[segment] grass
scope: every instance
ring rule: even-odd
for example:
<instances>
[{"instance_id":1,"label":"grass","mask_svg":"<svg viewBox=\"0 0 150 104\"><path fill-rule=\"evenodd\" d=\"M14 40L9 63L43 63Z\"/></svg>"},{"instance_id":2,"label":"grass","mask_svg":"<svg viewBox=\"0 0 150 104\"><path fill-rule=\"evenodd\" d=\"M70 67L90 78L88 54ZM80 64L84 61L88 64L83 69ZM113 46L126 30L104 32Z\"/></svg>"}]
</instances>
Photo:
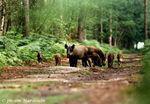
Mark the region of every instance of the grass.
<instances>
[{"instance_id":1,"label":"grass","mask_svg":"<svg viewBox=\"0 0 150 104\"><path fill-rule=\"evenodd\" d=\"M18 90L0 90L0 96L1 94L0 99L0 104L7 104L7 100L9 99L13 99L13 96L17 94Z\"/></svg>"},{"instance_id":2,"label":"grass","mask_svg":"<svg viewBox=\"0 0 150 104\"><path fill-rule=\"evenodd\" d=\"M30 91L31 90L26 91L10 90L0 90L0 95L2 95L0 98L0 104L24 104L28 103L33 104L39 104L37 103L42 104L59 104L65 100L68 100L66 99L71 98L71 96L64 94L60 95L56 95L45 97L39 97L34 95L39 92L34 92L34 90ZM28 95L24 96L21 95L29 94L28 92L32 93L32 97L31 94L28 98ZM73 95L72 96L73 98Z\"/></svg>"},{"instance_id":3,"label":"grass","mask_svg":"<svg viewBox=\"0 0 150 104\"><path fill-rule=\"evenodd\" d=\"M75 102L77 99L81 99L84 100L84 97L83 99L80 93L77 93L68 95L66 94L53 96L49 96L46 101L46 104L61 104L66 101L70 101L74 100Z\"/></svg>"},{"instance_id":4,"label":"grass","mask_svg":"<svg viewBox=\"0 0 150 104\"><path fill-rule=\"evenodd\" d=\"M53 94L49 93L49 95L43 96L42 96L40 91L37 89L36 88L44 86L48 86L55 87L55 85L58 83L54 82L38 82L36 83L25 83L21 84L21 88L7 89L8 88L4 89L1 89L0 92L0 104L27 104L25 103L34 104L60 104L65 101L71 100L75 100L76 98L80 98L80 93L69 94L65 93L59 94ZM8 86L8 85L6 82L5 84L2 85ZM14 85L12 84L8 84L10 85Z\"/></svg>"},{"instance_id":5,"label":"grass","mask_svg":"<svg viewBox=\"0 0 150 104\"><path fill-rule=\"evenodd\" d=\"M126 104L150 104L150 40L147 40L145 43L145 48L141 50L142 54L144 55L143 62L143 66L140 73L142 77L142 81L138 84L136 84L138 85L134 87L137 87L133 89L129 95L132 97L131 100L132 101Z\"/></svg>"},{"instance_id":6,"label":"grass","mask_svg":"<svg viewBox=\"0 0 150 104\"><path fill-rule=\"evenodd\" d=\"M149 100L150 94L150 51L147 51L144 56L143 65L143 70L142 71L143 75L143 79L141 83L137 88L137 96L138 100L140 103L138 104L150 104L150 98Z\"/></svg>"},{"instance_id":7,"label":"grass","mask_svg":"<svg viewBox=\"0 0 150 104\"><path fill-rule=\"evenodd\" d=\"M49 96L46 101L46 104L59 104L64 101L64 100L68 98L68 95L57 95L55 96Z\"/></svg>"}]
</instances>

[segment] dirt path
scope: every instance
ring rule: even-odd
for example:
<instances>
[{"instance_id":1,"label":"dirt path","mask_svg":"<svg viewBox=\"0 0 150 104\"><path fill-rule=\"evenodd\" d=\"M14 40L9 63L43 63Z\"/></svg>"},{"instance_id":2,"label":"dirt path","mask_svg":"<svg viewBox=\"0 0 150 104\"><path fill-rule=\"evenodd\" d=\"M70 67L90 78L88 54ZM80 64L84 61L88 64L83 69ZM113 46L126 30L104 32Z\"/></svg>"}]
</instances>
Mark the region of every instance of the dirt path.
<instances>
[{"instance_id":1,"label":"dirt path","mask_svg":"<svg viewBox=\"0 0 150 104\"><path fill-rule=\"evenodd\" d=\"M97 67L93 68L82 68L84 67L73 68L66 66L60 66L54 67L56 66L47 67L49 66L36 67L30 66L32 67L8 67L4 68L4 72L1 76L1 79L0 90L7 89L22 89L23 86L26 85L30 86L30 84L43 83L45 84L43 84L37 85L32 88L40 93L40 95L32 95L32 92L30 92L31 96L42 96L46 97L56 95L60 95L65 94L70 95L75 94L79 94L79 97L68 99L63 100L61 103L66 104L120 104L125 98L125 97L121 92L125 90L128 86L136 84L138 81L139 77L138 73L141 67L141 65L140 61L142 57L142 56L135 54L124 54L124 57L121 65L119 68L115 63L114 68L110 69L106 67L101 68Z\"/></svg>"}]
</instances>

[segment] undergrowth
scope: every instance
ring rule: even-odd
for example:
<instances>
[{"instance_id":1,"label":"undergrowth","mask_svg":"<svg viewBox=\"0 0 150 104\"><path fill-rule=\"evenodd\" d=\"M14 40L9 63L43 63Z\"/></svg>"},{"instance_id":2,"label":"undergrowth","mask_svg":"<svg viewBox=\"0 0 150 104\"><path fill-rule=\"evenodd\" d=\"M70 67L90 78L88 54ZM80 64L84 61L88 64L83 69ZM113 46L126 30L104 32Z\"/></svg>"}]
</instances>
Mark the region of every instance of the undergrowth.
<instances>
[{"instance_id":1,"label":"undergrowth","mask_svg":"<svg viewBox=\"0 0 150 104\"><path fill-rule=\"evenodd\" d=\"M117 47L111 47L107 44L99 44L99 42L95 40L87 40L81 43L79 43L75 41L69 42L65 40L67 39L61 38L56 37L58 36L44 34L44 35L32 33L30 36L26 37L23 38L22 35L13 31L9 31L5 36L1 36L0 39L0 67L7 66L19 65L23 65L22 63L26 61L36 61L36 55L37 55L36 51L40 51L42 53L44 60L45 61L50 60L52 59L54 54L59 53L63 56L67 55L66 54L66 51L64 47L65 44L80 44L88 46L94 46L98 48L99 48L105 52L112 52L116 53L120 51Z\"/></svg>"}]
</instances>

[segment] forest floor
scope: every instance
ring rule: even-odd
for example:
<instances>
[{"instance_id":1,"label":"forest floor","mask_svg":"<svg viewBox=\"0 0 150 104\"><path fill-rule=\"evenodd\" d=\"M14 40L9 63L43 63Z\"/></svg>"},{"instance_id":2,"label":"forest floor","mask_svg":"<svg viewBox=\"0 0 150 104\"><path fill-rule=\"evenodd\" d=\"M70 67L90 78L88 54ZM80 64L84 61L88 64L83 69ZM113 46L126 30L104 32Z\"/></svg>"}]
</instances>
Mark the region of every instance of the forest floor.
<instances>
[{"instance_id":1,"label":"forest floor","mask_svg":"<svg viewBox=\"0 0 150 104\"><path fill-rule=\"evenodd\" d=\"M85 68L79 65L79 67L75 68L68 67L68 59L62 59L62 66L54 66L54 61L40 64L33 63L28 66L24 66L4 67L2 73L0 77L0 104L57 104L124 104L128 98L125 93L132 86L138 83L141 78L139 72L142 66L141 63L142 56L138 54L123 54L122 64L119 66L114 62L114 68L101 67L97 67Z\"/></svg>"}]
</instances>

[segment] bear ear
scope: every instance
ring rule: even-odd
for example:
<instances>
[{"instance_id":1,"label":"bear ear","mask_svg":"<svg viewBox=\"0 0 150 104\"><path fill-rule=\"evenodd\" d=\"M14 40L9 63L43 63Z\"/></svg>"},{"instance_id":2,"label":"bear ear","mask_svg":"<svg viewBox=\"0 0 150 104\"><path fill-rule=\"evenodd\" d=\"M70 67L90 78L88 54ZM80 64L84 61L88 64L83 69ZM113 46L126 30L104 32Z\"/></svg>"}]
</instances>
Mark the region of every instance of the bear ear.
<instances>
[{"instance_id":1,"label":"bear ear","mask_svg":"<svg viewBox=\"0 0 150 104\"><path fill-rule=\"evenodd\" d=\"M74 43L72 46L72 49L76 48L75 47Z\"/></svg>"},{"instance_id":2,"label":"bear ear","mask_svg":"<svg viewBox=\"0 0 150 104\"><path fill-rule=\"evenodd\" d=\"M66 43L65 46L66 50L68 47L68 45Z\"/></svg>"}]
</instances>

